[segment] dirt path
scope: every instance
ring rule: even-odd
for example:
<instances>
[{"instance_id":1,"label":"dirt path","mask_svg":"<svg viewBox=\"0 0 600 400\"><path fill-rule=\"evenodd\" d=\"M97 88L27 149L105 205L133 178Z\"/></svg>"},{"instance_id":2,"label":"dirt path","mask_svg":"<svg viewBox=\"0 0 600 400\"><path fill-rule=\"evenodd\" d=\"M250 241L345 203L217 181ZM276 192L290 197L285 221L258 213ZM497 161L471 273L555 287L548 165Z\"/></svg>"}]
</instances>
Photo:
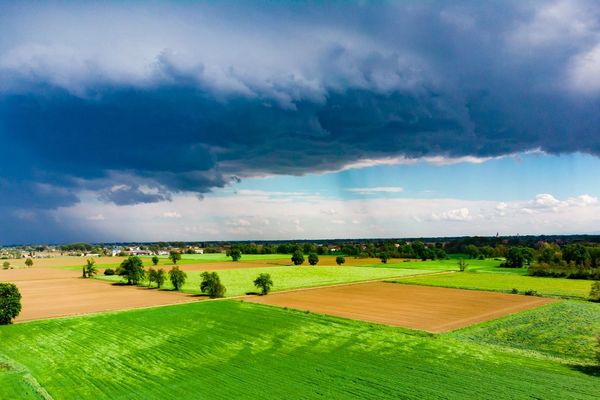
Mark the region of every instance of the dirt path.
<instances>
[{"instance_id":1,"label":"dirt path","mask_svg":"<svg viewBox=\"0 0 600 400\"><path fill-rule=\"evenodd\" d=\"M292 308L354 319L374 322L422 330L436 333L448 331L547 304L556 300L545 298L468 290L378 282L345 285L299 290L282 293L274 293L267 296L246 297L245 301Z\"/></svg>"}]
</instances>

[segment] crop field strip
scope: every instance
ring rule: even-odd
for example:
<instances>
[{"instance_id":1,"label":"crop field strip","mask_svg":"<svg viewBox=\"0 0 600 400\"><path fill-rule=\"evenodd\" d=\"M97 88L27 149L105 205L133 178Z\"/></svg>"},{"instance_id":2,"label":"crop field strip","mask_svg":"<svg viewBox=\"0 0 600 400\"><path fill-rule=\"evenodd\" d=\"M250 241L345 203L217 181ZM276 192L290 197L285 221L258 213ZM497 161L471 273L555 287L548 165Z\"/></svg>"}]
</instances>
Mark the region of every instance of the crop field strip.
<instances>
[{"instance_id":1,"label":"crop field strip","mask_svg":"<svg viewBox=\"0 0 600 400\"><path fill-rule=\"evenodd\" d=\"M554 300L542 298L465 290L376 282L316 288L300 291L293 291L258 297L248 297L247 301L320 313L341 317L417 329L435 333L448 331L547 304Z\"/></svg>"},{"instance_id":2,"label":"crop field strip","mask_svg":"<svg viewBox=\"0 0 600 400\"><path fill-rule=\"evenodd\" d=\"M398 283L446 287L453 288L494 291L505 292L510 292L513 288L522 293L528 290L535 290L539 295L569 298L587 299L590 292L592 281L588 280L567 279L561 278L551 278L524 276L508 273L504 274L500 273L478 272L475 273L466 272L444 275L415 277L404 279Z\"/></svg>"},{"instance_id":3,"label":"crop field strip","mask_svg":"<svg viewBox=\"0 0 600 400\"><path fill-rule=\"evenodd\" d=\"M31 322L0 328L1 355L25 368L50 395L57 399L152 399L167 398L190 399L206 396L216 399L229 399L259 397L267 393L273 398L288 398L291 392L296 398L427 399L446 398L450 392L455 399L539 398L544 399L592 399L596 397L598 386L597 378L555 361L537 359L499 350L495 347L443 335L436 337L402 329L229 300L214 302L204 302L64 319ZM0 398L5 398L26 386L20 373L0 374Z\"/></svg>"}]
</instances>

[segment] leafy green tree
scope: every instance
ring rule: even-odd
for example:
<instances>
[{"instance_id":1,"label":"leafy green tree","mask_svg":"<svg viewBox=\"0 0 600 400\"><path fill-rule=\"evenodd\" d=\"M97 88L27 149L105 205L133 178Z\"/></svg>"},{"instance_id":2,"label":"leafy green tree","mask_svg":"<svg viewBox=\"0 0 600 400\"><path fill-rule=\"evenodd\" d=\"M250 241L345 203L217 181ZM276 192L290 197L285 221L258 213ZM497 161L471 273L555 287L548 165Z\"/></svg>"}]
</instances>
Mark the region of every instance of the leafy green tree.
<instances>
[{"instance_id":1,"label":"leafy green tree","mask_svg":"<svg viewBox=\"0 0 600 400\"><path fill-rule=\"evenodd\" d=\"M336 257L336 263L341 266L341 265L345 263L345 258L343 256L340 256Z\"/></svg>"},{"instance_id":2,"label":"leafy green tree","mask_svg":"<svg viewBox=\"0 0 600 400\"><path fill-rule=\"evenodd\" d=\"M92 258L90 258L86 260L85 271L85 277L91 278L97 274L97 269L95 265L95 260Z\"/></svg>"},{"instance_id":3,"label":"leafy green tree","mask_svg":"<svg viewBox=\"0 0 600 400\"><path fill-rule=\"evenodd\" d=\"M11 283L0 283L0 325L11 324L13 319L18 316L21 310L21 295L15 284Z\"/></svg>"},{"instance_id":4,"label":"leafy green tree","mask_svg":"<svg viewBox=\"0 0 600 400\"><path fill-rule=\"evenodd\" d=\"M181 261L181 255L179 252L175 251L171 251L169 255L169 259L172 261L175 266L180 259Z\"/></svg>"},{"instance_id":5,"label":"leafy green tree","mask_svg":"<svg viewBox=\"0 0 600 400\"><path fill-rule=\"evenodd\" d=\"M25 265L28 267L32 267L33 266L33 262L32 258L27 258L25 261Z\"/></svg>"},{"instance_id":6,"label":"leafy green tree","mask_svg":"<svg viewBox=\"0 0 600 400\"><path fill-rule=\"evenodd\" d=\"M220 282L220 278L216 272L208 272L206 271L201 274L202 280L200 287L201 291L207 295L212 298L224 297L226 290L225 286Z\"/></svg>"},{"instance_id":7,"label":"leafy green tree","mask_svg":"<svg viewBox=\"0 0 600 400\"><path fill-rule=\"evenodd\" d=\"M174 266L169 272L169 277L172 284L175 290L180 290L180 288L184 285L187 278L187 274L176 266Z\"/></svg>"},{"instance_id":8,"label":"leafy green tree","mask_svg":"<svg viewBox=\"0 0 600 400\"><path fill-rule=\"evenodd\" d=\"M157 284L157 288L161 288L166 280L166 274L163 268L160 268L156 270L155 275L155 281Z\"/></svg>"},{"instance_id":9,"label":"leafy green tree","mask_svg":"<svg viewBox=\"0 0 600 400\"><path fill-rule=\"evenodd\" d=\"M10 262L6 261L4 261L2 265L3 265L3 269L9 269L10 266Z\"/></svg>"},{"instance_id":10,"label":"leafy green tree","mask_svg":"<svg viewBox=\"0 0 600 400\"><path fill-rule=\"evenodd\" d=\"M126 278L128 285L136 285L145 278L145 272L142 261L138 256L130 256L123 261L117 271L117 274Z\"/></svg>"},{"instance_id":11,"label":"leafy green tree","mask_svg":"<svg viewBox=\"0 0 600 400\"><path fill-rule=\"evenodd\" d=\"M267 295L271 289L273 282L269 273L262 273L258 275L258 276L254 281L254 286L261 290L261 295Z\"/></svg>"},{"instance_id":12,"label":"leafy green tree","mask_svg":"<svg viewBox=\"0 0 600 400\"><path fill-rule=\"evenodd\" d=\"M293 264L297 266L302 264L304 261L304 257L302 251L298 250L296 250L293 254L291 258L291 260L293 263Z\"/></svg>"},{"instance_id":13,"label":"leafy green tree","mask_svg":"<svg viewBox=\"0 0 600 400\"><path fill-rule=\"evenodd\" d=\"M160 260L156 255L154 255L151 260L154 266L158 265L158 264Z\"/></svg>"},{"instance_id":14,"label":"leafy green tree","mask_svg":"<svg viewBox=\"0 0 600 400\"><path fill-rule=\"evenodd\" d=\"M580 244L572 243L574 244L569 244L564 247L562 251L563 258L567 263L574 262L576 265L581 266L585 265L585 262L590 259L590 255L588 251L585 247Z\"/></svg>"},{"instance_id":15,"label":"leafy green tree","mask_svg":"<svg viewBox=\"0 0 600 400\"><path fill-rule=\"evenodd\" d=\"M589 299L590 297L590 301L600 302L600 281L596 281L592 283Z\"/></svg>"},{"instance_id":16,"label":"leafy green tree","mask_svg":"<svg viewBox=\"0 0 600 400\"><path fill-rule=\"evenodd\" d=\"M468 265L462 258L459 258L458 261L458 265L460 272L464 272L467 269Z\"/></svg>"},{"instance_id":17,"label":"leafy green tree","mask_svg":"<svg viewBox=\"0 0 600 400\"><path fill-rule=\"evenodd\" d=\"M385 264L389 260L389 256L388 253L384 252L382 253L380 253L378 257L380 258L381 262Z\"/></svg>"},{"instance_id":18,"label":"leafy green tree","mask_svg":"<svg viewBox=\"0 0 600 400\"><path fill-rule=\"evenodd\" d=\"M319 260L319 258L317 254L315 253L310 253L308 256L308 261L311 266L314 266L318 264Z\"/></svg>"},{"instance_id":19,"label":"leafy green tree","mask_svg":"<svg viewBox=\"0 0 600 400\"><path fill-rule=\"evenodd\" d=\"M506 261L503 266L511 268L521 268L525 266L530 264L534 257L534 253L533 249L526 247L522 247L516 246L510 248L506 256Z\"/></svg>"},{"instance_id":20,"label":"leafy green tree","mask_svg":"<svg viewBox=\"0 0 600 400\"><path fill-rule=\"evenodd\" d=\"M480 253L480 251L478 247L474 245L467 245L464 250L465 253L472 259L476 259L479 257Z\"/></svg>"},{"instance_id":21,"label":"leafy green tree","mask_svg":"<svg viewBox=\"0 0 600 400\"><path fill-rule=\"evenodd\" d=\"M154 268L150 267L146 272L146 276L148 283L148 287L151 287L154 282L156 282L156 272L157 272Z\"/></svg>"},{"instance_id":22,"label":"leafy green tree","mask_svg":"<svg viewBox=\"0 0 600 400\"><path fill-rule=\"evenodd\" d=\"M226 254L227 256L232 258L232 261L236 262L240 259L242 255L241 251L237 248L232 248L226 252Z\"/></svg>"}]
</instances>

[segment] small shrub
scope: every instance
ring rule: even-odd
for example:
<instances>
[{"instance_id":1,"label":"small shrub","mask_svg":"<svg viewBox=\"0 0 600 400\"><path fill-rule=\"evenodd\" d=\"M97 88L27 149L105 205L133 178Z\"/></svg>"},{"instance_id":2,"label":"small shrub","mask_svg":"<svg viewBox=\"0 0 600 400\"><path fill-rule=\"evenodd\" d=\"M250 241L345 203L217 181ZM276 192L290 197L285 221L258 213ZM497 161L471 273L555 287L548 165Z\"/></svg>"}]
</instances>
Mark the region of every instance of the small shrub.
<instances>
[{"instance_id":1,"label":"small shrub","mask_svg":"<svg viewBox=\"0 0 600 400\"><path fill-rule=\"evenodd\" d=\"M519 292L520 291L516 288L513 288L511 291L512 294L518 294Z\"/></svg>"},{"instance_id":2,"label":"small shrub","mask_svg":"<svg viewBox=\"0 0 600 400\"><path fill-rule=\"evenodd\" d=\"M590 296L589 294L590 301L599 302L600 302L600 281L596 281L592 283L591 287Z\"/></svg>"},{"instance_id":3,"label":"small shrub","mask_svg":"<svg viewBox=\"0 0 600 400\"><path fill-rule=\"evenodd\" d=\"M25 261L25 265L28 267L32 267L33 266L33 262L32 258L27 258Z\"/></svg>"},{"instance_id":4,"label":"small shrub","mask_svg":"<svg viewBox=\"0 0 600 400\"><path fill-rule=\"evenodd\" d=\"M345 263L345 258L342 256L338 256L337 258L336 256L336 261L337 265L341 266L341 265Z\"/></svg>"},{"instance_id":5,"label":"small shrub","mask_svg":"<svg viewBox=\"0 0 600 400\"><path fill-rule=\"evenodd\" d=\"M0 325L11 324L13 319L18 316L21 310L21 295L15 284L11 283L0 283Z\"/></svg>"},{"instance_id":6,"label":"small shrub","mask_svg":"<svg viewBox=\"0 0 600 400\"><path fill-rule=\"evenodd\" d=\"M151 260L154 266L155 266L159 263L160 259L155 255L154 255Z\"/></svg>"},{"instance_id":7,"label":"small shrub","mask_svg":"<svg viewBox=\"0 0 600 400\"><path fill-rule=\"evenodd\" d=\"M9 269L10 265L11 264L7 261L5 261L4 263L3 261L2 267L3 265L3 269Z\"/></svg>"},{"instance_id":8,"label":"small shrub","mask_svg":"<svg viewBox=\"0 0 600 400\"><path fill-rule=\"evenodd\" d=\"M104 270L104 275L107 276L111 276L115 275L115 271L113 269L109 268L108 268Z\"/></svg>"},{"instance_id":9,"label":"small shrub","mask_svg":"<svg viewBox=\"0 0 600 400\"><path fill-rule=\"evenodd\" d=\"M524 295L531 296L538 296L538 294L536 290L531 289L524 291Z\"/></svg>"},{"instance_id":10,"label":"small shrub","mask_svg":"<svg viewBox=\"0 0 600 400\"><path fill-rule=\"evenodd\" d=\"M458 265L460 272L464 272L467 269L468 265L461 257L458 261Z\"/></svg>"}]
</instances>

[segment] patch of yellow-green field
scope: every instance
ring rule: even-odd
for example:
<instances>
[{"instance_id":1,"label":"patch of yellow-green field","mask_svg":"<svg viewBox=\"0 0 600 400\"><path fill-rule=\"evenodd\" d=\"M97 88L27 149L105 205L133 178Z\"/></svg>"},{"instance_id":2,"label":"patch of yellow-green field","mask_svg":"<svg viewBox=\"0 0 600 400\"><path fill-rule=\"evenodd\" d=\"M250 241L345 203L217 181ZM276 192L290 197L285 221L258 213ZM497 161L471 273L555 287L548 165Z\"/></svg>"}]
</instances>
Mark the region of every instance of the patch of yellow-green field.
<instances>
[{"instance_id":1,"label":"patch of yellow-green field","mask_svg":"<svg viewBox=\"0 0 600 400\"><path fill-rule=\"evenodd\" d=\"M216 271L227 290L226 296L236 296L257 291L252 282L261 273L269 273L274 283L272 291L277 291L300 288L321 286L370 280L393 278L433 272L428 270L415 270L395 268L322 266L315 267L307 266L281 266L280 267L252 268L222 270ZM201 271L186 271L188 278L186 284L182 287L183 291L193 293L200 293ZM116 276L106 277L101 275L100 279L119 281L123 278ZM168 281L164 288L170 289L171 285Z\"/></svg>"},{"instance_id":2,"label":"patch of yellow-green field","mask_svg":"<svg viewBox=\"0 0 600 400\"><path fill-rule=\"evenodd\" d=\"M581 298L588 298L591 287L591 281L587 280L581 280L524 276L512 274L505 274L482 272L468 273L470 272L457 272L455 273L418 277L403 279L400 283L409 283L434 286L439 286L456 288L485 290L506 292L510 292L515 288L520 293L530 290L534 290L539 294L549 296Z\"/></svg>"}]
</instances>

